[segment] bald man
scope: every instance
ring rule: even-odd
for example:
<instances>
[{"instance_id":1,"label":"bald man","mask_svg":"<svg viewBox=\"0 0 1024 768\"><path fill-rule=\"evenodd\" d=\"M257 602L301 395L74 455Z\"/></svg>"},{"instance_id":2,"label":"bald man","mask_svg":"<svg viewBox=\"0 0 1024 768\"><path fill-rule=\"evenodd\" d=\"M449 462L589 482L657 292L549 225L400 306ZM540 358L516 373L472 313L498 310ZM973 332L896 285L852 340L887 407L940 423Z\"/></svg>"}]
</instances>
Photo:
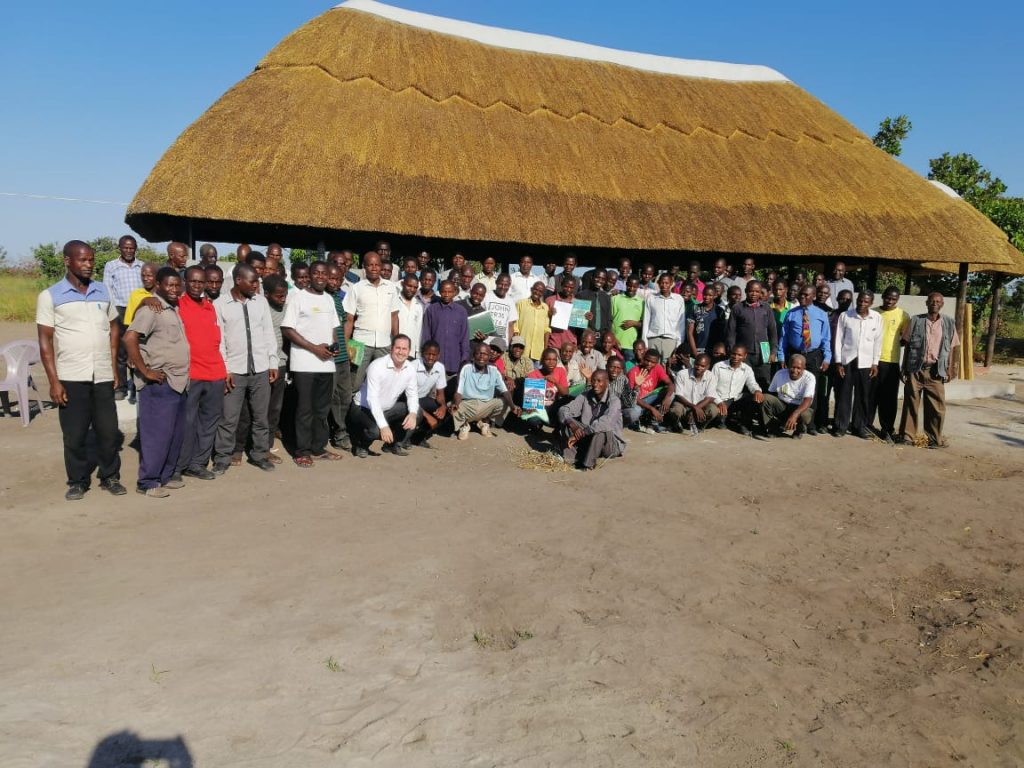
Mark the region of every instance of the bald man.
<instances>
[{"instance_id":1,"label":"bald man","mask_svg":"<svg viewBox=\"0 0 1024 768\"><path fill-rule=\"evenodd\" d=\"M177 271L182 284L184 283L185 268L188 260L189 252L188 246L183 243L174 241L168 244L167 249L167 254L168 258L166 266L171 267Z\"/></svg>"}]
</instances>

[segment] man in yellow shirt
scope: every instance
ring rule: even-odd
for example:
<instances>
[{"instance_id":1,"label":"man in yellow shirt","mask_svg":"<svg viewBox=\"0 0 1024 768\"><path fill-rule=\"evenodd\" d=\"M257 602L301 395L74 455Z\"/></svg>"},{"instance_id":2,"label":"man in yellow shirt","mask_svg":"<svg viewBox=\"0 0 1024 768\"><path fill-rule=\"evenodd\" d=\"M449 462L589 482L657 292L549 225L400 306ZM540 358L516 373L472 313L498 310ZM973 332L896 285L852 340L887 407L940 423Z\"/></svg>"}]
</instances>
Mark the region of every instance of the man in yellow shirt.
<instances>
[{"instance_id":1,"label":"man in yellow shirt","mask_svg":"<svg viewBox=\"0 0 1024 768\"><path fill-rule=\"evenodd\" d=\"M124 323L126 328L130 324L143 300L154 296L153 289L155 285L155 277L158 269L158 265L151 263L146 263L141 267L140 274L142 282L142 287L135 289L129 296L128 304L126 306Z\"/></svg>"},{"instance_id":2,"label":"man in yellow shirt","mask_svg":"<svg viewBox=\"0 0 1024 768\"><path fill-rule=\"evenodd\" d=\"M518 317L513 326L513 334L522 338L525 344L525 355L535 363L535 367L539 362L545 350L547 336L550 332L550 312L547 304L543 299L546 285L541 281L534 281L529 298L520 300L516 306Z\"/></svg>"},{"instance_id":3,"label":"man in yellow shirt","mask_svg":"<svg viewBox=\"0 0 1024 768\"><path fill-rule=\"evenodd\" d=\"M897 407L901 377L900 370L902 337L909 323L909 315L897 305L901 294L897 287L889 287L883 293L881 306L878 311L882 319L882 348L878 366L876 390L876 407L881 437L889 443L894 442Z\"/></svg>"}]
</instances>

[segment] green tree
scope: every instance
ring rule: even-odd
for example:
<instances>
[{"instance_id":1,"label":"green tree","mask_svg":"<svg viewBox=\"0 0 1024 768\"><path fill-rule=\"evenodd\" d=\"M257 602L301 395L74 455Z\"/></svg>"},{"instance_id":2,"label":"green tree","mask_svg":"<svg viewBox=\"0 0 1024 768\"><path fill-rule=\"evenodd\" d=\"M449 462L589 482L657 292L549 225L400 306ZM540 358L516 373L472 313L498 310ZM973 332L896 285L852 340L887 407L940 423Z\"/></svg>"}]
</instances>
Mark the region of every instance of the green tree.
<instances>
[{"instance_id":1,"label":"green tree","mask_svg":"<svg viewBox=\"0 0 1024 768\"><path fill-rule=\"evenodd\" d=\"M0 270L6 269L9 266L7 261L8 257L8 253L5 247L0 246Z\"/></svg>"},{"instance_id":2,"label":"green tree","mask_svg":"<svg viewBox=\"0 0 1024 768\"><path fill-rule=\"evenodd\" d=\"M879 129L873 137L873 144L892 156L899 156L902 151L902 143L907 137L913 126L907 115L899 115L895 118L887 117L880 122Z\"/></svg>"},{"instance_id":3,"label":"green tree","mask_svg":"<svg viewBox=\"0 0 1024 768\"><path fill-rule=\"evenodd\" d=\"M977 207L1005 232L1013 245L1020 250L1024 250L1024 198L1000 198L982 201Z\"/></svg>"},{"instance_id":4,"label":"green tree","mask_svg":"<svg viewBox=\"0 0 1024 768\"><path fill-rule=\"evenodd\" d=\"M995 177L976 159L968 153L951 154L946 152L941 157L929 160L930 170L927 178L944 183L973 205L980 208L982 203L999 198L1008 189L999 177Z\"/></svg>"},{"instance_id":5,"label":"green tree","mask_svg":"<svg viewBox=\"0 0 1024 768\"><path fill-rule=\"evenodd\" d=\"M33 260L38 264L39 270L45 278L52 282L60 279L64 275L65 270L62 252L56 242L39 244L31 249Z\"/></svg>"}]
</instances>

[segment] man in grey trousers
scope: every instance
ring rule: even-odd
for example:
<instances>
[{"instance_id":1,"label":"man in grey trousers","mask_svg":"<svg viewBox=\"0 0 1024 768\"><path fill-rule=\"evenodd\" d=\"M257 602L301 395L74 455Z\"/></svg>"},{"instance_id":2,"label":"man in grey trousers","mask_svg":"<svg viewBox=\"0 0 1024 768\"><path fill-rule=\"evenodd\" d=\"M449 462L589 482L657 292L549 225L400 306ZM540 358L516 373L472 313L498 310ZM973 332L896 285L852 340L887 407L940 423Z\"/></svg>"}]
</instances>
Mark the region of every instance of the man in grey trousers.
<instances>
[{"instance_id":1,"label":"man in grey trousers","mask_svg":"<svg viewBox=\"0 0 1024 768\"><path fill-rule=\"evenodd\" d=\"M269 307L265 298L259 294L259 279L254 269L246 264L237 264L232 273L234 285L229 292L222 293L215 304L222 333L221 350L227 369L223 415L218 428L214 453L213 474L222 476L231 465L231 457L235 447L237 426L242 409L247 403L251 411L252 447L248 462L265 471L272 471L275 467L267 455L270 443L268 414L271 385L278 377L278 350Z\"/></svg>"}]
</instances>

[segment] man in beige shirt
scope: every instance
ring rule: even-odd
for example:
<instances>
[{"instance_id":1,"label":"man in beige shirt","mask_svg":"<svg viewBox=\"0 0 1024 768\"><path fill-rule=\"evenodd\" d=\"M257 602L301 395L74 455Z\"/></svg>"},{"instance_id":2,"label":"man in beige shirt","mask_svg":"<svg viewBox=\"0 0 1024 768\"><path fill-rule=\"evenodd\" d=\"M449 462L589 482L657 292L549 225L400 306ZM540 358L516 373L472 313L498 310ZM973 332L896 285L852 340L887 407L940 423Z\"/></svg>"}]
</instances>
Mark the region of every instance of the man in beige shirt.
<instances>
[{"instance_id":1,"label":"man in beige shirt","mask_svg":"<svg viewBox=\"0 0 1024 768\"><path fill-rule=\"evenodd\" d=\"M190 364L189 347L177 307L182 288L181 278L173 267L163 267L157 273L154 293L161 306L161 312L148 310L137 312L125 335L125 345L135 373L138 396L138 413L140 457L137 491L151 498L169 497L169 490L184 487L184 481L172 478L182 445L186 412L186 393L189 381Z\"/></svg>"}]
</instances>

